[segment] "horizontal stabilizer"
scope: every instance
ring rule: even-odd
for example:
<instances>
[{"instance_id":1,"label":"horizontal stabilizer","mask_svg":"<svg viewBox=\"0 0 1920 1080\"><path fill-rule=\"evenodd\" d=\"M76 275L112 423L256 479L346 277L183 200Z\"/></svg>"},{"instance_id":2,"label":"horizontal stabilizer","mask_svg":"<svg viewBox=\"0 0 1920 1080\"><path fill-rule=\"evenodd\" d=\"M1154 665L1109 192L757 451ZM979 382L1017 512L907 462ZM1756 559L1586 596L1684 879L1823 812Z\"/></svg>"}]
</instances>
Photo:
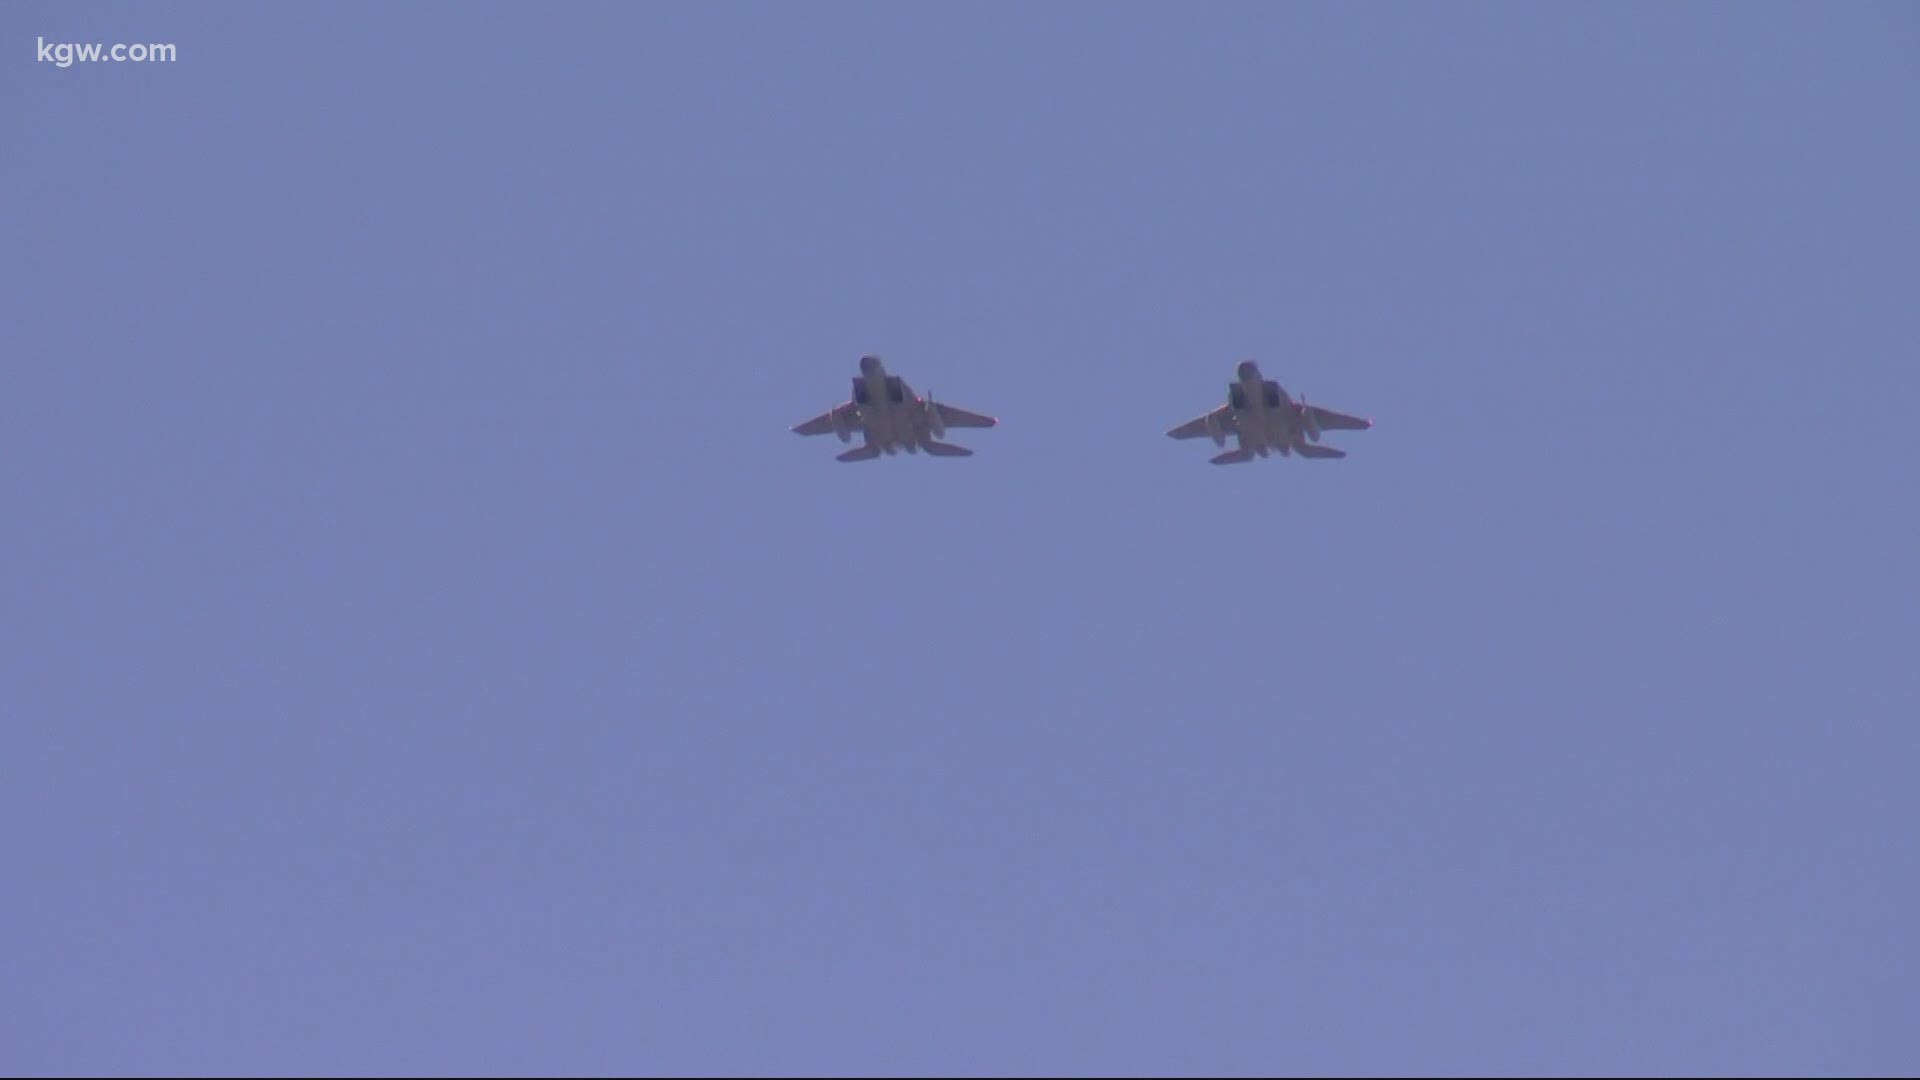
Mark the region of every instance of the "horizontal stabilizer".
<instances>
[{"instance_id":1,"label":"horizontal stabilizer","mask_svg":"<svg viewBox=\"0 0 1920 1080\"><path fill-rule=\"evenodd\" d=\"M969 449L955 445L930 440L922 444L922 448L932 456L953 457L971 456L974 452Z\"/></svg>"},{"instance_id":2,"label":"horizontal stabilizer","mask_svg":"<svg viewBox=\"0 0 1920 1080\"><path fill-rule=\"evenodd\" d=\"M836 461L847 462L853 462L871 460L880 456L881 450L878 445L869 444L842 453L836 456Z\"/></svg>"},{"instance_id":3,"label":"horizontal stabilizer","mask_svg":"<svg viewBox=\"0 0 1920 1080\"><path fill-rule=\"evenodd\" d=\"M1252 460L1255 454L1251 449L1242 449L1231 451L1220 454L1210 459L1211 463L1218 465L1244 463Z\"/></svg>"},{"instance_id":4,"label":"horizontal stabilizer","mask_svg":"<svg viewBox=\"0 0 1920 1080\"><path fill-rule=\"evenodd\" d=\"M1293 447L1294 452L1303 457L1321 459L1332 459L1343 458L1347 456L1347 452L1329 446L1301 443Z\"/></svg>"}]
</instances>

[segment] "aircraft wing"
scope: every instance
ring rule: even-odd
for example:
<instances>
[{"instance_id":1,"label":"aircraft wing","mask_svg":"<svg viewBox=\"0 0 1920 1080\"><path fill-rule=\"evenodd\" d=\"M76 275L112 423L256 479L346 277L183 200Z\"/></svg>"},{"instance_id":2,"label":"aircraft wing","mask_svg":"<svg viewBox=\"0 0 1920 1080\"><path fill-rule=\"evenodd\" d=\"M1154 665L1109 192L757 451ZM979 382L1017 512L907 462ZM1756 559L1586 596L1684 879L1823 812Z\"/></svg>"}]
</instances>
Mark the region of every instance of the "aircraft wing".
<instances>
[{"instance_id":1,"label":"aircraft wing","mask_svg":"<svg viewBox=\"0 0 1920 1080\"><path fill-rule=\"evenodd\" d=\"M935 403L935 407L939 412L944 425L949 428L990 428L997 425L996 419L971 412L941 403Z\"/></svg>"},{"instance_id":2,"label":"aircraft wing","mask_svg":"<svg viewBox=\"0 0 1920 1080\"><path fill-rule=\"evenodd\" d=\"M1199 437L1208 437L1213 433L1209 430L1208 423L1212 419L1216 429L1222 434L1230 434L1236 431L1235 415L1229 406L1222 406L1209 413L1180 425L1167 432L1170 437L1177 439L1189 439Z\"/></svg>"},{"instance_id":3,"label":"aircraft wing","mask_svg":"<svg viewBox=\"0 0 1920 1080\"><path fill-rule=\"evenodd\" d=\"M1322 430L1367 430L1373 425L1371 420L1351 416L1316 406L1308 406L1315 422Z\"/></svg>"},{"instance_id":4,"label":"aircraft wing","mask_svg":"<svg viewBox=\"0 0 1920 1080\"><path fill-rule=\"evenodd\" d=\"M809 436L833 433L835 429L835 414L841 415L843 424L849 431L858 431L860 427L854 407L849 404L842 404L829 411L795 426L792 430L800 435Z\"/></svg>"}]
</instances>

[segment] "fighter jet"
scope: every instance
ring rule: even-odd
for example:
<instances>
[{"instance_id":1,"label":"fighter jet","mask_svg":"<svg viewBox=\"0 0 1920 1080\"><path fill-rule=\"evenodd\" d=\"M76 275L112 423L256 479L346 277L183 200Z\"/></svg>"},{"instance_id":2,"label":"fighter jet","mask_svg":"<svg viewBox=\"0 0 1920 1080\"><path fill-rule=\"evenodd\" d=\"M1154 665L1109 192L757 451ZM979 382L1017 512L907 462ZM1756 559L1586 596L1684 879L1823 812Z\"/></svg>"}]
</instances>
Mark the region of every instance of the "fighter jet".
<instances>
[{"instance_id":1,"label":"fighter jet","mask_svg":"<svg viewBox=\"0 0 1920 1080\"><path fill-rule=\"evenodd\" d=\"M893 455L902 450L912 455L924 449L929 455L949 457L970 456L974 451L937 440L951 428L991 428L998 420L933 401L931 394L922 399L898 376L889 374L879 358L868 354L859 360L861 374L852 380L852 398L821 415L794 427L793 431L805 437L833 432L845 444L856 431L863 435L863 446L836 455L839 462L871 461L882 454Z\"/></svg>"},{"instance_id":2,"label":"fighter jet","mask_svg":"<svg viewBox=\"0 0 1920 1080\"><path fill-rule=\"evenodd\" d=\"M1228 435L1236 436L1239 448L1212 457L1211 462L1218 465L1249 462L1257 455L1263 458L1276 451L1284 457L1294 452L1305 458L1345 458L1346 452L1332 447L1317 445L1324 430L1367 430L1373 422L1308 404L1304 396L1296 401L1274 381L1264 380L1257 365L1251 359L1237 365L1237 381L1229 384L1227 404L1167 432L1175 440L1210 436L1217 446L1224 446Z\"/></svg>"}]
</instances>

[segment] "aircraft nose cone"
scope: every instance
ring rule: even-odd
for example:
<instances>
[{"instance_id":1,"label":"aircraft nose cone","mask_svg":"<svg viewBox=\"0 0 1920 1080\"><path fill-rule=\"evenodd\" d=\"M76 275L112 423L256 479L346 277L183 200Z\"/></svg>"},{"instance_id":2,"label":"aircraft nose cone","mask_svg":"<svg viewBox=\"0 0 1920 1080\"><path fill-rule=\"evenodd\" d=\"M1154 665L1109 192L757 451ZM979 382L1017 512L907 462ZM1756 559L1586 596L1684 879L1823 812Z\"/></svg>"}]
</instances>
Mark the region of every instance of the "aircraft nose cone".
<instances>
[{"instance_id":1,"label":"aircraft nose cone","mask_svg":"<svg viewBox=\"0 0 1920 1080\"><path fill-rule=\"evenodd\" d=\"M1242 380L1259 378L1259 370L1255 362L1249 360L1239 363L1237 370L1238 375Z\"/></svg>"},{"instance_id":2,"label":"aircraft nose cone","mask_svg":"<svg viewBox=\"0 0 1920 1080\"><path fill-rule=\"evenodd\" d=\"M880 362L877 357L870 355L866 355L861 358L859 363L863 372L870 374L876 370L879 366Z\"/></svg>"}]
</instances>

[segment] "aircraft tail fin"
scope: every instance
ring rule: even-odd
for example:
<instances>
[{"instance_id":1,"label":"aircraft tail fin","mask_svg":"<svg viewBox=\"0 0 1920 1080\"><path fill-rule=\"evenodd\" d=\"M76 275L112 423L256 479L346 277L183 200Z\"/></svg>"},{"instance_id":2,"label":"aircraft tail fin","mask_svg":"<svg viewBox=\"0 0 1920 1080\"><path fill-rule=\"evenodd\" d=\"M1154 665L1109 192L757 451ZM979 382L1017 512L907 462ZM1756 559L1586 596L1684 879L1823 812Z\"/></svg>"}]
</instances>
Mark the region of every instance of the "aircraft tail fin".
<instances>
[{"instance_id":1,"label":"aircraft tail fin","mask_svg":"<svg viewBox=\"0 0 1920 1080\"><path fill-rule=\"evenodd\" d=\"M1303 457L1319 459L1335 459L1347 457L1347 452L1333 447L1308 443L1302 443L1293 447L1294 452Z\"/></svg>"},{"instance_id":2,"label":"aircraft tail fin","mask_svg":"<svg viewBox=\"0 0 1920 1080\"><path fill-rule=\"evenodd\" d=\"M1210 459L1211 463L1218 465L1244 463L1252 460L1254 456L1252 449L1242 448L1217 455Z\"/></svg>"},{"instance_id":3,"label":"aircraft tail fin","mask_svg":"<svg viewBox=\"0 0 1920 1080\"><path fill-rule=\"evenodd\" d=\"M922 448L929 454L933 456L952 457L960 457L971 456L974 452L969 449L955 445L929 440L921 444Z\"/></svg>"},{"instance_id":4,"label":"aircraft tail fin","mask_svg":"<svg viewBox=\"0 0 1920 1080\"><path fill-rule=\"evenodd\" d=\"M871 460L880 456L881 450L879 446L874 444L868 444L842 453L836 456L836 460L842 462L853 462Z\"/></svg>"}]
</instances>

